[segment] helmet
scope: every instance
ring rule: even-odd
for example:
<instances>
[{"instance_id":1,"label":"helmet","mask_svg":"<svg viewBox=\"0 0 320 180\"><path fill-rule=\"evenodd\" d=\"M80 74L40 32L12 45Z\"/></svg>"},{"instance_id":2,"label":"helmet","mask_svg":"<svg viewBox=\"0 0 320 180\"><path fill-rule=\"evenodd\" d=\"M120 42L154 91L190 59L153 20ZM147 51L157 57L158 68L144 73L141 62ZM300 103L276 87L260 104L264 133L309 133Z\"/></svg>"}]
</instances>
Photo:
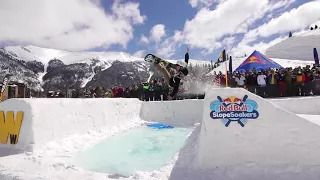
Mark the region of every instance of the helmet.
<instances>
[{"instance_id":1,"label":"helmet","mask_svg":"<svg viewBox=\"0 0 320 180\"><path fill-rule=\"evenodd\" d=\"M178 60L176 64L183 67L187 67L187 63L185 61L179 60Z\"/></svg>"}]
</instances>

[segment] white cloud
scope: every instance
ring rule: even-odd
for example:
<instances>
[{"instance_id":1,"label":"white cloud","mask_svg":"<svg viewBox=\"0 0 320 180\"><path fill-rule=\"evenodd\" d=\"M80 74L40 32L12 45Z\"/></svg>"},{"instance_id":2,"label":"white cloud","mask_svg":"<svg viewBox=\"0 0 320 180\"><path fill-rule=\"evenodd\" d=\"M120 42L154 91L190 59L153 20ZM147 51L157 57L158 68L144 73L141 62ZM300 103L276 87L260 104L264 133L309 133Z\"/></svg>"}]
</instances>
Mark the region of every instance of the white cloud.
<instances>
[{"instance_id":1,"label":"white cloud","mask_svg":"<svg viewBox=\"0 0 320 180\"><path fill-rule=\"evenodd\" d=\"M309 25L311 26L308 28L313 27L316 25L317 25L319 29L320 24L320 20L315 22Z\"/></svg>"},{"instance_id":2,"label":"white cloud","mask_svg":"<svg viewBox=\"0 0 320 180\"><path fill-rule=\"evenodd\" d=\"M189 5L190 3L191 7L195 8L198 7L209 7L215 3L220 3L225 1L227 0L189 0Z\"/></svg>"},{"instance_id":3,"label":"white cloud","mask_svg":"<svg viewBox=\"0 0 320 180\"><path fill-rule=\"evenodd\" d=\"M271 19L270 21L259 27L251 30L247 33L245 35L241 42L236 47L231 50L231 53L237 56L246 53L251 53L255 49L260 50L258 51L264 52L270 47L288 38L288 32L290 31L294 32L293 35L301 35L306 32L303 29L310 26L311 24L320 19L320 14L314 13L320 11L320 1L313 1L302 5L297 8L291 10L291 11L283 13L279 17ZM262 42L256 43L253 45L249 45L250 43L255 41L261 37L268 37L279 33L286 33L285 35L275 39L267 43Z\"/></svg>"},{"instance_id":4,"label":"white cloud","mask_svg":"<svg viewBox=\"0 0 320 180\"><path fill-rule=\"evenodd\" d=\"M140 58L144 58L145 56L145 50L141 50L136 52L132 55L132 56Z\"/></svg>"},{"instance_id":5,"label":"white cloud","mask_svg":"<svg viewBox=\"0 0 320 180\"><path fill-rule=\"evenodd\" d=\"M223 44L226 48L230 48L234 43L236 39L235 37L227 37L229 38L224 38L223 43Z\"/></svg>"},{"instance_id":6,"label":"white cloud","mask_svg":"<svg viewBox=\"0 0 320 180\"><path fill-rule=\"evenodd\" d=\"M177 49L181 46L181 42L180 41L182 37L181 36L181 31L175 31L175 32L174 36L168 38L163 41L163 42L156 46L156 54L160 56L165 58L169 58L173 56L175 54L176 50Z\"/></svg>"},{"instance_id":7,"label":"white cloud","mask_svg":"<svg viewBox=\"0 0 320 180\"><path fill-rule=\"evenodd\" d=\"M236 40L232 37L239 33L246 33L251 25L258 20L264 17L267 13L279 9L286 8L296 0L269 1L269 0L215 0L208 1L196 0L189 0L189 3L194 7L201 5L206 5L208 6L214 3L219 3L215 9L211 10L207 8L202 8L193 19L186 21L184 29L182 33L182 41L194 48L203 48L202 54L209 54L218 48L226 46L226 48L230 48ZM227 36L228 38L223 38Z\"/></svg>"},{"instance_id":8,"label":"white cloud","mask_svg":"<svg viewBox=\"0 0 320 180\"><path fill-rule=\"evenodd\" d=\"M288 38L287 36L282 36L280 37L275 39L269 42L260 42L253 45L249 45L245 43L241 42L239 43L237 47L234 48L230 51L229 52L230 55L235 56L242 56L245 54L249 55L248 56L255 50L257 50L261 52L261 53L265 53L268 48Z\"/></svg>"},{"instance_id":9,"label":"white cloud","mask_svg":"<svg viewBox=\"0 0 320 180\"><path fill-rule=\"evenodd\" d=\"M214 51L217 48L221 47L221 44L216 42L225 35L230 35L241 32L245 32L249 24L253 23L256 18L262 17L261 12L268 7L268 0L229 0L219 4L215 10L210 10L206 8L201 9L193 19L185 23L185 27L183 32L184 36L185 43L189 44L194 47L201 48L205 48L209 53Z\"/></svg>"},{"instance_id":10,"label":"white cloud","mask_svg":"<svg viewBox=\"0 0 320 180\"><path fill-rule=\"evenodd\" d=\"M165 26L162 24L158 24L154 26L150 31L150 39L156 42L162 41L161 40L166 34L165 30Z\"/></svg>"},{"instance_id":11,"label":"white cloud","mask_svg":"<svg viewBox=\"0 0 320 180\"><path fill-rule=\"evenodd\" d=\"M261 5L261 9L258 11L254 11L254 12L253 16L252 16L243 23L241 24L236 33L246 33L250 25L251 25L256 21L262 18L268 13L267 18L270 17L270 13L272 15L273 12L277 10L281 11L285 10L288 6L295 2L295 0L283 0L279 1L275 1L274 3L269 1L261 1L262 4L259 5Z\"/></svg>"},{"instance_id":12,"label":"white cloud","mask_svg":"<svg viewBox=\"0 0 320 180\"><path fill-rule=\"evenodd\" d=\"M247 45L249 44L244 41L241 41L235 48L231 49L230 54L234 55L235 56L241 56L245 54L245 52L248 56L250 54L255 50L257 50L261 52L262 53L266 53L267 49L272 46L285 40L289 38L288 34L287 34L279 37L268 42L259 42L252 45ZM308 30L299 30L301 31L292 32L293 34L293 36L302 36L302 35L310 33L310 31Z\"/></svg>"},{"instance_id":13,"label":"white cloud","mask_svg":"<svg viewBox=\"0 0 320 180\"><path fill-rule=\"evenodd\" d=\"M149 42L148 38L144 35L142 35L139 41L139 43L146 44L150 43Z\"/></svg>"},{"instance_id":14,"label":"white cloud","mask_svg":"<svg viewBox=\"0 0 320 180\"><path fill-rule=\"evenodd\" d=\"M282 15L277 18L272 19L272 20L265 24L261 26L257 29L259 35L263 37L267 37L272 35L274 34L292 31L299 30L310 26L310 24L318 20L320 20L320 1L313 1L304 4L295 9L292 9L291 11L283 13Z\"/></svg>"},{"instance_id":15,"label":"white cloud","mask_svg":"<svg viewBox=\"0 0 320 180\"><path fill-rule=\"evenodd\" d=\"M119 19L125 19L129 20L134 24L141 24L146 20L146 16L141 16L140 13L139 9L139 5L138 3L128 2L125 4L120 4L120 0L115 0L115 1L112 7L114 14L116 14Z\"/></svg>"},{"instance_id":16,"label":"white cloud","mask_svg":"<svg viewBox=\"0 0 320 180\"><path fill-rule=\"evenodd\" d=\"M1 2L0 11L0 22L1 26L0 31L0 42L4 41L27 44L31 44L44 47L69 50L85 50L97 47L108 47L114 44L118 44L126 47L128 43L133 37L133 25L143 23L147 17L140 15L139 4L130 2L121 5L118 0L114 2L110 12L106 12L100 5L100 0L67 0L69 1L61 0L29 0L27 1L13 0Z\"/></svg>"},{"instance_id":17,"label":"white cloud","mask_svg":"<svg viewBox=\"0 0 320 180\"><path fill-rule=\"evenodd\" d=\"M275 34L280 33L287 33L290 31L294 31L303 29L310 26L310 24L320 19L320 14L314 13L315 12L320 11L320 1L314 1L302 5L297 8L291 10L291 11L283 13L283 14L276 18L271 19L270 21L266 23L255 29L250 30L244 37L243 41L241 42L247 44L256 40L257 38L262 37L268 37Z\"/></svg>"}]
</instances>

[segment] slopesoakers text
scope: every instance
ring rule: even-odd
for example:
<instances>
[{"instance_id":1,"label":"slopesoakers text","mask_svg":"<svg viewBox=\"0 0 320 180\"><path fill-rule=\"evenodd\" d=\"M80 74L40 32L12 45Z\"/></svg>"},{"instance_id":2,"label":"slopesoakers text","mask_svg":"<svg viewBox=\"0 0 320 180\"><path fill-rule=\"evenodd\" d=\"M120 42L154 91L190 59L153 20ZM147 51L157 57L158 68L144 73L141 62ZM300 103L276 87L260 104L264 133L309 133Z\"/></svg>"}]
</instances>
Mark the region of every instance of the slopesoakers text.
<instances>
[{"instance_id":1,"label":"slopesoakers text","mask_svg":"<svg viewBox=\"0 0 320 180\"><path fill-rule=\"evenodd\" d=\"M257 110L258 106L256 102L252 100L248 99L247 95L246 94L243 98L239 98L235 96L231 96L223 99L222 97L218 96L217 97L218 100L211 102L210 107L211 111L209 116L213 119L221 119L221 121L227 128L231 122L238 122L243 128L249 119L256 119L260 116Z\"/></svg>"},{"instance_id":2,"label":"slopesoakers text","mask_svg":"<svg viewBox=\"0 0 320 180\"><path fill-rule=\"evenodd\" d=\"M211 118L215 119L228 118L257 118L259 115L259 113L255 111L256 112L247 113L249 112L221 112L219 113L215 112L211 112L210 114Z\"/></svg>"}]
</instances>

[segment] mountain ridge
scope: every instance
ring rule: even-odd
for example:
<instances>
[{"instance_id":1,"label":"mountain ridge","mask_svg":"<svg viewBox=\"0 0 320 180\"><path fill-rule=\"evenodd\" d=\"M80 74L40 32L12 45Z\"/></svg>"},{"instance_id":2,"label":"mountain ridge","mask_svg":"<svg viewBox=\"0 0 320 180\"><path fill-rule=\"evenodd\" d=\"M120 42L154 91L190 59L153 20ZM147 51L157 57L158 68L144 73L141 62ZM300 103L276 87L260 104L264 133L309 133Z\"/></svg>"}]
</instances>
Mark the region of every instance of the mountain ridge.
<instances>
[{"instance_id":1,"label":"mountain ridge","mask_svg":"<svg viewBox=\"0 0 320 180\"><path fill-rule=\"evenodd\" d=\"M62 50L50 49L30 45L28 46L7 46L0 49L0 67L2 70L0 73L0 78L4 77L8 72L13 75L11 80L24 82L34 90L59 90L69 88L82 88L87 87L87 84L91 86L100 86L109 87L115 85L128 86L134 83L147 81L149 74L149 64L141 58L135 57L125 52L108 52L104 51L100 52L86 51L71 52ZM208 64L211 62L190 59L190 64ZM160 75L156 72L154 77L160 77ZM177 60L167 60L174 63ZM113 66L118 68L112 68Z\"/></svg>"}]
</instances>

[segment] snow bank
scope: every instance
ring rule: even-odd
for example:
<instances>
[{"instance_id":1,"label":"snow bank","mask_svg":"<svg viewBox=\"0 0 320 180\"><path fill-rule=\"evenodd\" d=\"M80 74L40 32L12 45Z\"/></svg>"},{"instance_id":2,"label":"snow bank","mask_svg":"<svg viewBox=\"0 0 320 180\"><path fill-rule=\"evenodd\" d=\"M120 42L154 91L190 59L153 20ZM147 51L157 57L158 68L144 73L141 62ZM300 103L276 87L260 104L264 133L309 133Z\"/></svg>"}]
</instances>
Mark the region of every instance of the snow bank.
<instances>
[{"instance_id":1,"label":"snow bank","mask_svg":"<svg viewBox=\"0 0 320 180\"><path fill-rule=\"evenodd\" d=\"M320 97L314 96L312 97L306 97L296 98L276 99L271 99L271 102L280 107L296 114L301 114L316 115L320 115Z\"/></svg>"},{"instance_id":2,"label":"snow bank","mask_svg":"<svg viewBox=\"0 0 320 180\"><path fill-rule=\"evenodd\" d=\"M17 144L10 144L10 140L5 144L0 144L0 153L10 149L12 155L17 151L31 151L35 148L54 140L59 140L75 134L84 134L104 128L110 128L110 130L118 126L122 126L135 120L139 119L139 114L141 107L141 101L134 99L10 99L0 104L0 110L6 112L11 111L15 111L15 117L17 117L17 112L24 112L23 116L21 128ZM0 131L0 140L4 135ZM17 133L7 132L10 134L19 134Z\"/></svg>"},{"instance_id":3,"label":"snow bank","mask_svg":"<svg viewBox=\"0 0 320 180\"><path fill-rule=\"evenodd\" d=\"M279 179L283 180L302 179L306 179L313 180L318 179L320 170L320 157L315 156L320 148L320 127L274 105L270 102L243 89L215 89L207 93L204 101L203 112L203 120L201 126L196 129L190 137L186 146L180 152L179 158L170 176L170 180L193 179L219 179L238 180L257 179L262 180ZM217 95L224 99L230 97L231 101L235 97L243 99L245 95L248 95L247 103L252 104L246 108L254 107L254 100L257 104L257 111L259 115L257 119L249 119L243 128L237 121L232 121L228 127L219 119L212 119L210 115L212 113L210 108L222 109L218 101L210 107L211 102L218 100Z\"/></svg>"},{"instance_id":4,"label":"snow bank","mask_svg":"<svg viewBox=\"0 0 320 180\"><path fill-rule=\"evenodd\" d=\"M165 123L172 125L179 126L179 125L186 126L191 126L202 121L202 115L203 101L201 100L186 100L182 101L172 101L160 102L162 101L154 102L144 102L142 105L140 116L143 120L154 122Z\"/></svg>"}]
</instances>

